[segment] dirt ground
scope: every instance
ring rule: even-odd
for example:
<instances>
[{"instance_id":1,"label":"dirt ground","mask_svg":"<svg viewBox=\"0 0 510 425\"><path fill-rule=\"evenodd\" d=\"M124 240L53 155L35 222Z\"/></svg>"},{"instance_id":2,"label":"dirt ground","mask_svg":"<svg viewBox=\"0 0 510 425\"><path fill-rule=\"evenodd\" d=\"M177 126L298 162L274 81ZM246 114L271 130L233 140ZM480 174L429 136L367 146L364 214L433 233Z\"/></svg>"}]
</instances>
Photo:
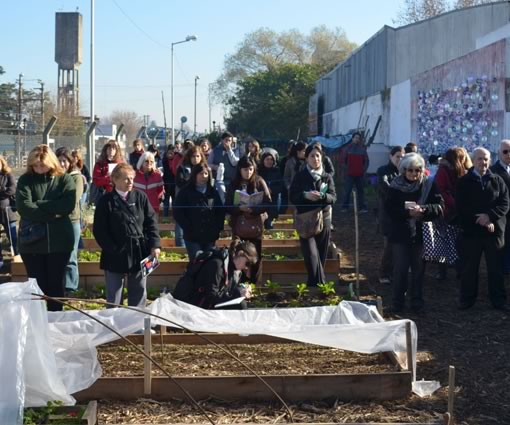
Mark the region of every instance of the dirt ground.
<instances>
[{"instance_id":1,"label":"dirt ground","mask_svg":"<svg viewBox=\"0 0 510 425\"><path fill-rule=\"evenodd\" d=\"M359 422L425 423L439 420L447 408L448 365L456 367L455 410L456 423L464 425L510 425L510 317L491 309L487 296L486 271L481 272L479 298L474 308L466 311L457 310L458 283L454 271L449 269L447 281L437 281L432 276L436 271L436 265L429 265L426 272L425 289L426 312L419 316L407 311L398 316L415 320L418 330L418 379L438 380L442 387L432 397L420 398L414 394L403 400L383 402L344 402L316 403L305 402L291 405L294 422L336 423ZM100 424L151 424L208 422L189 403L178 400L164 403L146 399L130 403L123 403L101 400L99 406ZM292 364L291 370L309 373L320 371L327 372L339 367L379 371L387 366L376 356L369 356L361 361L359 356L346 356L341 352L334 353L318 350L316 359L310 355L314 348L298 348L302 359L293 363L297 358L290 345L284 346L276 345L271 348L263 348L267 361L260 369ZM382 237L377 234L375 215L371 212L360 216L360 253L361 295L381 295L385 306L389 306L391 286L378 283L378 269L382 246ZM281 405L264 403L234 403L223 400L207 400L200 403L216 423L240 422L245 423L265 423L286 422L290 420ZM336 206L334 241L343 253L341 283L346 284L354 279L354 219L352 213L342 213ZM130 371L141 370L142 361L137 358L133 360L128 353L117 355L109 349L100 349L100 356L107 376L113 371L113 364L121 365L114 374L125 375ZM196 359L196 353L172 352L171 359L186 363ZM208 365L214 368L217 364L212 357ZM234 348L247 356L244 348ZM0 276L5 281L10 277L6 274ZM196 374L207 374L202 370L196 370ZM314 359L307 363L306 358Z\"/></svg>"},{"instance_id":2,"label":"dirt ground","mask_svg":"<svg viewBox=\"0 0 510 425\"><path fill-rule=\"evenodd\" d=\"M437 270L437 265L428 263L424 282L426 309L425 314L418 316L406 311L401 316L415 321L418 329L418 362L417 369L418 379L438 380L444 388L448 383L448 365L456 367L455 412L457 422L473 425L510 424L510 365L509 361L510 341L510 317L491 308L487 294L487 278L484 265L481 270L478 302L471 310L458 311L458 282L453 269L448 271L448 278L444 281L437 281L433 276ZM376 232L375 215L371 212L360 216L360 271L367 279L361 283L361 293L375 292L383 297L384 306L391 306L391 286L378 283L378 267L383 246L382 239ZM336 218L337 227L333 237L344 253L344 273L354 265L354 222L353 213L337 213ZM442 390L436 396L423 399L413 397L403 402L407 407L422 411L445 411L447 393ZM509 284L507 276L506 286L508 292Z\"/></svg>"},{"instance_id":3,"label":"dirt ground","mask_svg":"<svg viewBox=\"0 0 510 425\"><path fill-rule=\"evenodd\" d=\"M455 414L457 424L474 425L510 424L510 368L508 354L510 347L510 318L490 308L487 297L485 270L481 274L479 300L473 309L466 311L457 311L458 282L453 270L449 270L447 281L437 281L432 276L438 267L432 264L427 266L425 285L426 312L418 316L406 311L400 316L414 320L418 328L418 379L438 380L442 387L432 397L420 398L415 395L403 400L373 403L299 403L291 406L295 422L403 422L424 423L437 421L447 408L448 365L456 367ZM118 403L106 401L101 403L101 423L148 423L205 422L192 407L179 401L165 403L143 400L136 403ZM360 250L361 294L376 294L382 296L385 306L389 305L391 286L378 283L378 268L383 239L377 234L375 215L371 212L360 216ZM208 400L200 404L212 415L213 420L221 422L288 422L285 412L280 405L234 403L218 400ZM341 283L346 284L353 280L355 242L353 213L341 213L336 207L334 240L343 253ZM274 347L279 362L287 358L287 349ZM352 367L380 367L377 360L369 359L368 366L356 366L353 362ZM318 359L314 369L319 370L325 365ZM101 355L104 360L110 354L102 351Z\"/></svg>"}]
</instances>

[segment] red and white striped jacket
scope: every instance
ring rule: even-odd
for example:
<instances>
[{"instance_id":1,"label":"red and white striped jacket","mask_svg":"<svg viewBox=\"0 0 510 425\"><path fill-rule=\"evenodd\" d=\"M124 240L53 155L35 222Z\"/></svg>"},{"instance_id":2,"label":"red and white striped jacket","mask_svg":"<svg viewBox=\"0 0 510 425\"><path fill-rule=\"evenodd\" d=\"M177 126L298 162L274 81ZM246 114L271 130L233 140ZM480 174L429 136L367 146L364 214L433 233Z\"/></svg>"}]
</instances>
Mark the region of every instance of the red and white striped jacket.
<instances>
[{"instance_id":1,"label":"red and white striped jacket","mask_svg":"<svg viewBox=\"0 0 510 425\"><path fill-rule=\"evenodd\" d=\"M159 213L160 205L160 201L163 196L164 192L164 185L161 173L157 170L145 175L144 171L138 170L135 176L134 183L134 188L140 191L145 192L148 198L151 205L157 214Z\"/></svg>"}]
</instances>

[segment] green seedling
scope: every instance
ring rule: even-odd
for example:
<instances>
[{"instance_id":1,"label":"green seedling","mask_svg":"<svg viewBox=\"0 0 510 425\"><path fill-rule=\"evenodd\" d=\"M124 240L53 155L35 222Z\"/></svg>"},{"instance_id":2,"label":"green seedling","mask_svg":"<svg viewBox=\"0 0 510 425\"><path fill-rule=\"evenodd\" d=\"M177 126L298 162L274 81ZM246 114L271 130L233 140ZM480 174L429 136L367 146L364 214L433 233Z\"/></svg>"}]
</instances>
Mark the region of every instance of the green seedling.
<instances>
[{"instance_id":1,"label":"green seedling","mask_svg":"<svg viewBox=\"0 0 510 425\"><path fill-rule=\"evenodd\" d=\"M318 287L321 291L322 294L327 297L334 296L336 293L335 287L335 283L332 281L324 283L318 283Z\"/></svg>"},{"instance_id":2,"label":"green seedling","mask_svg":"<svg viewBox=\"0 0 510 425\"><path fill-rule=\"evenodd\" d=\"M267 280L265 285L264 286L268 289L270 293L276 293L281 287L281 285L280 284L276 282L272 282L271 280Z\"/></svg>"},{"instance_id":3,"label":"green seedling","mask_svg":"<svg viewBox=\"0 0 510 425\"><path fill-rule=\"evenodd\" d=\"M309 293L309 290L306 283L300 283L296 285L297 299L300 300L308 293Z\"/></svg>"}]
</instances>

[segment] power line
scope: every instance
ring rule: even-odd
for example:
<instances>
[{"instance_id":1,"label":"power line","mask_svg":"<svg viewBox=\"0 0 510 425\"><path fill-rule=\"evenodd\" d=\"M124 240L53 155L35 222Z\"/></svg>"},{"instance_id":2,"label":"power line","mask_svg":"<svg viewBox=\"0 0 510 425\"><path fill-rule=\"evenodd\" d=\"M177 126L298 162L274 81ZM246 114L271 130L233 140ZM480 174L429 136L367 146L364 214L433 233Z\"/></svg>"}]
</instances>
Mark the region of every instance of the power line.
<instances>
[{"instance_id":1,"label":"power line","mask_svg":"<svg viewBox=\"0 0 510 425\"><path fill-rule=\"evenodd\" d=\"M134 26L143 34L150 40L158 45L167 49L170 49L170 47L166 45L163 44L151 36L136 23L120 6L117 2L116 0L111 0L115 5L121 12L132 24Z\"/></svg>"}]
</instances>

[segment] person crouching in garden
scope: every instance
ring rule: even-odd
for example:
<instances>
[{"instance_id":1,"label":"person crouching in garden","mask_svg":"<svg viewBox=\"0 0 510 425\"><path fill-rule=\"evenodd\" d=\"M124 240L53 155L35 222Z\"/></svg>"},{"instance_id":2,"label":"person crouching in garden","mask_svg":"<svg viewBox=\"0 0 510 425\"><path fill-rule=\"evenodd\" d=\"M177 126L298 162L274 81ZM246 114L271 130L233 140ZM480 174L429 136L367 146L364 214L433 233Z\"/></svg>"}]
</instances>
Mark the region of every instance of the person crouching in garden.
<instances>
[{"instance_id":1,"label":"person crouching in garden","mask_svg":"<svg viewBox=\"0 0 510 425\"><path fill-rule=\"evenodd\" d=\"M105 272L107 303L122 304L123 298L122 289L125 284L128 290L128 306L144 307L146 300L146 278L142 275L140 262L149 255L158 257L160 253L160 238L155 213L145 193L133 189L135 172L129 164L122 163L116 166L111 175L113 190L101 197L96 207L94 218L93 233L95 238L102 250L100 262L100 266Z\"/></svg>"},{"instance_id":2,"label":"person crouching in garden","mask_svg":"<svg viewBox=\"0 0 510 425\"><path fill-rule=\"evenodd\" d=\"M74 244L74 232L70 215L76 206L76 189L73 177L62 168L56 156L47 145L38 145L29 152L26 172L19 178L16 193L16 204L20 219L18 239L19 249L21 256L26 268L28 277L35 278L44 294L53 297L64 297L64 276ZM62 304L55 301L48 301L48 311L62 311Z\"/></svg>"},{"instance_id":3,"label":"person crouching in garden","mask_svg":"<svg viewBox=\"0 0 510 425\"><path fill-rule=\"evenodd\" d=\"M175 220L182 227L184 240L189 259L192 260L196 255L198 251L205 251L213 248L215 243L224 227L225 211L219 195L212 182L212 171L204 161L192 167L190 177L188 182L179 192L173 206Z\"/></svg>"},{"instance_id":4,"label":"person crouching in garden","mask_svg":"<svg viewBox=\"0 0 510 425\"><path fill-rule=\"evenodd\" d=\"M163 178L160 172L156 167L156 162L154 154L150 152L144 152L138 160L137 167L138 171L136 173L134 183L134 188L145 193L148 198L150 203L156 214L159 214L160 208L160 204L164 194L164 185Z\"/></svg>"},{"instance_id":5,"label":"person crouching in garden","mask_svg":"<svg viewBox=\"0 0 510 425\"><path fill-rule=\"evenodd\" d=\"M297 213L295 217L295 224L299 221L308 221L314 228L309 232L305 233L297 229L300 236L300 243L308 276L307 282L308 286L315 286L319 283L326 283L326 278L324 269L328 253L331 231L331 222L332 218L331 207L336 201L336 192L334 183L331 175L325 172L322 165L323 152L321 145L317 144L308 145L305 151L306 166L294 176L289 192L289 199L296 207ZM317 221L319 213L323 217L318 220L322 221L322 226L313 226L313 223ZM303 222L304 226L310 228L307 224Z\"/></svg>"},{"instance_id":6,"label":"person crouching in garden","mask_svg":"<svg viewBox=\"0 0 510 425\"><path fill-rule=\"evenodd\" d=\"M238 238L234 238L229 248L218 248L203 253L200 262L194 264L190 263L188 270L178 282L173 293L174 298L205 309L213 309L218 304L226 302L242 297L248 300L252 295L251 286L245 282L251 266L257 263L258 257L255 245L248 241L242 241ZM247 309L247 304L245 300L238 300L239 302L222 308L229 309Z\"/></svg>"},{"instance_id":7,"label":"person crouching in garden","mask_svg":"<svg viewBox=\"0 0 510 425\"><path fill-rule=\"evenodd\" d=\"M418 153L408 153L401 159L399 166L399 174L391 183L386 197L385 208L390 220L388 237L393 249L392 309L395 314L404 310L406 293L410 297L411 309L417 313L422 312L424 308L423 291L424 272L422 222L429 221L442 217L444 209L443 200L433 180L424 176L425 160ZM411 266L411 283L408 285L408 272Z\"/></svg>"}]
</instances>

